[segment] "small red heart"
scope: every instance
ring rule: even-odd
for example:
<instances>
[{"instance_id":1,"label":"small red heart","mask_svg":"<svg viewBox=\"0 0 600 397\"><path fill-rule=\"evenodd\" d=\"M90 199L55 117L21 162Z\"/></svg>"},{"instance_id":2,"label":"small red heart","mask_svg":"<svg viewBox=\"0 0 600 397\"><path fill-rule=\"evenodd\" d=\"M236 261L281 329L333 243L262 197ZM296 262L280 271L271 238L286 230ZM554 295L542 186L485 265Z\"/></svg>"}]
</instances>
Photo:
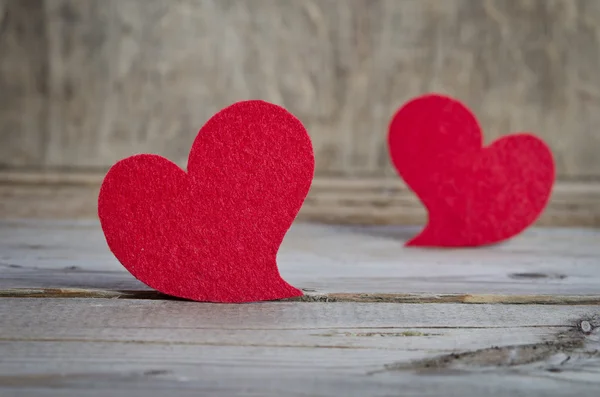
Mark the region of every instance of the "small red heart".
<instances>
[{"instance_id":1,"label":"small red heart","mask_svg":"<svg viewBox=\"0 0 600 397\"><path fill-rule=\"evenodd\" d=\"M429 220L422 232L407 243L407 245L448 247L477 246L496 243L514 236L522 231L537 219L547 204L555 178L555 170L552 153L544 141L526 132L503 137L484 148L482 131L475 117L467 107L455 99L439 95L431 94L411 100L398 110L391 121L388 140L391 159L399 174L420 199L428 211Z\"/></svg>"},{"instance_id":2,"label":"small red heart","mask_svg":"<svg viewBox=\"0 0 600 397\"><path fill-rule=\"evenodd\" d=\"M276 255L284 237L296 216L310 188L314 172L314 156L310 139L301 122L284 108L265 102L255 100L235 103L214 115L200 130L193 144L188 160L187 173L169 160L153 154L136 155L117 162L106 175L99 194L98 213L109 248L128 271L145 284L168 295L199 301L222 302L244 302L280 299L303 295L300 290L290 285L281 278L276 264Z\"/></svg>"}]
</instances>

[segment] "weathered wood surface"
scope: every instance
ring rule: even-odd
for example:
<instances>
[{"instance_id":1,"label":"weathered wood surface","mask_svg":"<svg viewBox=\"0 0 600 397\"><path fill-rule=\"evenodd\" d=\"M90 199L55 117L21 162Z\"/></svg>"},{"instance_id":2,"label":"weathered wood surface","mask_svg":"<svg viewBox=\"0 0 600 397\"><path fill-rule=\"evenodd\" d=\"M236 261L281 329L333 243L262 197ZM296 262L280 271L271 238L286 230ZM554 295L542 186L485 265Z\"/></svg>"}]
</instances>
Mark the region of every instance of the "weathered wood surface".
<instances>
[{"instance_id":1,"label":"weathered wood surface","mask_svg":"<svg viewBox=\"0 0 600 397\"><path fill-rule=\"evenodd\" d=\"M374 176L393 175L385 149L386 126L394 109L410 97L429 91L439 91L462 98L477 111L489 141L512 131L532 130L547 140L554 150L561 179L600 178L599 135L595 133L600 117L596 111L600 98L600 24L600 3L595 0L420 0L408 1L386 0L227 1L215 0L166 2L161 0L3 0L0 76L2 154L0 164L54 167L105 167L134 152L156 152L183 164L194 135L207 118L220 108L240 99L261 98L286 106L306 124L316 147L317 175Z\"/></svg>"},{"instance_id":2,"label":"weathered wood surface","mask_svg":"<svg viewBox=\"0 0 600 397\"><path fill-rule=\"evenodd\" d=\"M226 305L173 300L149 290L130 276L108 251L97 221L0 221L0 396L46 396L77 397L115 395L148 397L170 395L285 396L388 396L392 395L462 397L525 395L530 396L592 396L600 387L600 231L587 229L533 229L506 244L475 250L423 250L402 248L402 243L418 228L332 226L296 223L283 243L278 262L284 278L306 290L306 297L297 301Z\"/></svg>"},{"instance_id":3,"label":"weathered wood surface","mask_svg":"<svg viewBox=\"0 0 600 397\"><path fill-rule=\"evenodd\" d=\"M308 196L299 214L299 219L340 224L381 224L420 225L425 224L427 217L426 212L416 197L399 178L369 178L357 179L316 176ZM66 218L96 218L98 193L104 173L94 172L28 172L0 171L0 219L13 218L55 219ZM554 187L549 205L535 225L540 226L585 226L600 227L600 183L590 182L571 182L559 181Z\"/></svg>"},{"instance_id":4,"label":"weathered wood surface","mask_svg":"<svg viewBox=\"0 0 600 397\"><path fill-rule=\"evenodd\" d=\"M477 249L447 250L428 250L403 247L403 242L419 230L413 227L350 227L296 223L285 238L278 257L280 272L285 279L315 297L326 295L333 300L411 301L421 297L425 300L444 300L470 302L538 302L571 303L575 301L600 303L600 229L532 229L505 244ZM98 289L106 291L147 291L146 287L134 278L121 266L108 249L98 222L94 221L0 221L0 265L2 269L0 288L4 295L40 295L30 289L56 288L79 289ZM94 292L94 296L102 296L102 292ZM77 296L82 291L71 291ZM15 288L24 289L21 294Z\"/></svg>"},{"instance_id":5,"label":"weathered wood surface","mask_svg":"<svg viewBox=\"0 0 600 397\"><path fill-rule=\"evenodd\" d=\"M134 396L193 395L263 396L386 396L399 395L422 396L593 396L600 386L600 326L596 317L600 310L591 306L467 305L445 304L426 305L334 303L267 303L244 305L224 305L183 302L88 299L0 299L0 393L4 396L48 395L65 396L91 396L121 393Z\"/></svg>"},{"instance_id":6,"label":"weathered wood surface","mask_svg":"<svg viewBox=\"0 0 600 397\"><path fill-rule=\"evenodd\" d=\"M257 97L283 104L304 121L315 143L318 173L335 173L355 176L391 173L385 147L386 128L393 109L412 96L430 90L447 92L465 99L480 115L489 140L514 130L534 130L549 141L557 155L560 177L600 177L599 135L592 133L600 122L596 109L600 100L600 43L596 37L600 7L597 1L436 1L271 1L185 1L174 3L157 0L119 1L46 0L48 38L54 50L49 57L51 114L49 127L48 164L60 166L105 166L134 151L157 151L184 165L192 139L203 122L218 109L238 99Z\"/></svg>"},{"instance_id":7,"label":"weathered wood surface","mask_svg":"<svg viewBox=\"0 0 600 397\"><path fill-rule=\"evenodd\" d=\"M43 7L43 0L0 0L0 166L13 166L34 167L42 165L45 149L45 132L47 128L48 96L48 51L46 37L46 17Z\"/></svg>"},{"instance_id":8,"label":"weathered wood surface","mask_svg":"<svg viewBox=\"0 0 600 397\"><path fill-rule=\"evenodd\" d=\"M159 153L183 165L197 130L216 110L237 100L259 98L282 104L302 119L311 134L316 154L316 184L301 214L302 219L350 223L424 223L425 211L390 168L385 141L387 124L395 108L411 97L431 90L458 96L475 109L489 141L513 131L530 130L547 140L556 156L559 178L552 200L539 225L600 226L600 157L596 155L600 142L595 126L599 124L600 78L596 71L600 66L600 4L595 0L421 0L342 0L289 2L272 0L234 1L209 0L168 2L155 0L0 0L0 166L14 172L64 170L64 178L57 184L32 187L19 180L10 186L0 183L0 217L94 216L98 183L90 189L69 185L70 172L103 173L114 161L138 152Z\"/></svg>"}]
</instances>

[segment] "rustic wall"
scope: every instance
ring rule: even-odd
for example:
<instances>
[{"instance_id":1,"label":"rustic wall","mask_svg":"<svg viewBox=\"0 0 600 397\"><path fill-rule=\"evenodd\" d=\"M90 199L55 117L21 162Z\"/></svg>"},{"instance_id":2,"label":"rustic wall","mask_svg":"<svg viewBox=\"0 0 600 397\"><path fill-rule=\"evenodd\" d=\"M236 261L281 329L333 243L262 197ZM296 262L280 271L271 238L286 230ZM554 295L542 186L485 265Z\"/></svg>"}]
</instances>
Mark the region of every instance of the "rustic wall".
<instances>
[{"instance_id":1,"label":"rustic wall","mask_svg":"<svg viewBox=\"0 0 600 397\"><path fill-rule=\"evenodd\" d=\"M476 111L485 130L487 142L509 132L531 130L547 140L554 151L561 181L600 180L600 111L600 0L251 0L0 0L1 35L0 40L0 166L33 169L105 170L112 162L136 152L154 152L168 157L183 165L196 131L215 111L237 100L258 98L284 105L305 123L315 144L318 178L378 180L396 178L388 162L385 140L387 123L393 111L410 97L433 90L461 98ZM383 195L388 183L371 182L369 197L389 203Z\"/></svg>"},{"instance_id":2,"label":"rustic wall","mask_svg":"<svg viewBox=\"0 0 600 397\"><path fill-rule=\"evenodd\" d=\"M48 126L46 122L46 114L48 109L47 90L48 77L47 70L48 59L45 23L46 17L43 7L43 0L0 0L0 166L12 166L34 167L43 165L44 148L44 140Z\"/></svg>"}]
</instances>

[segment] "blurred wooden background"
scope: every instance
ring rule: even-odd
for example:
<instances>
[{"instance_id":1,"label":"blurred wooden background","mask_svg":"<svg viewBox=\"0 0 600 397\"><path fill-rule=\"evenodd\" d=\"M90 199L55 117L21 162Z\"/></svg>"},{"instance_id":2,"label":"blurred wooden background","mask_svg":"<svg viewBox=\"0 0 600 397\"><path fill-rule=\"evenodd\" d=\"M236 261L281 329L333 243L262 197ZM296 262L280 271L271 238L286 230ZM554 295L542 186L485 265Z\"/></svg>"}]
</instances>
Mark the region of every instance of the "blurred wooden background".
<instances>
[{"instance_id":1,"label":"blurred wooden background","mask_svg":"<svg viewBox=\"0 0 600 397\"><path fill-rule=\"evenodd\" d=\"M118 159L140 152L158 153L184 165L196 131L216 110L242 99L264 99L286 107L303 121L313 140L317 163L316 180L301 214L304 219L343 222L380 223L423 223L425 212L390 167L385 144L388 120L396 108L413 96L436 90L462 99L477 112L488 142L509 132L532 131L547 140L556 155L559 177L550 205L539 224L600 226L600 0L587 0L77 0L0 0L0 217L95 217L97 190L108 167Z\"/></svg>"}]
</instances>

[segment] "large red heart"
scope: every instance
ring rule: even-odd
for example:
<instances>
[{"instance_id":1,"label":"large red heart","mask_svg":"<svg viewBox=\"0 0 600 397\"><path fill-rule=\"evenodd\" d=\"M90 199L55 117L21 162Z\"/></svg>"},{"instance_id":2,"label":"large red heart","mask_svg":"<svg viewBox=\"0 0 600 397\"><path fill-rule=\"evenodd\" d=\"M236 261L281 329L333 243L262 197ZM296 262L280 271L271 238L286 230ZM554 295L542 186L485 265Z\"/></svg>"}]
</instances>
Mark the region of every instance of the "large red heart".
<instances>
[{"instance_id":1,"label":"large red heart","mask_svg":"<svg viewBox=\"0 0 600 397\"><path fill-rule=\"evenodd\" d=\"M411 100L398 110L391 121L388 139L390 155L393 163L402 178L417 195L428 210L429 220L422 232L407 243L407 245L448 247L477 246L495 243L509 238L521 232L538 218L548 202L555 177L555 170L552 153L544 142L531 134L523 133L509 135L497 140L488 147L483 147L482 131L475 117L468 108L455 99L439 95L431 94Z\"/></svg>"},{"instance_id":2,"label":"large red heart","mask_svg":"<svg viewBox=\"0 0 600 397\"><path fill-rule=\"evenodd\" d=\"M163 157L149 154L136 155L119 161L107 173L99 194L98 213L108 245L119 261L137 278L149 286L168 295L199 301L222 302L244 302L279 299L303 295L300 290L290 285L281 278L277 268L276 255L284 237L296 216L310 188L314 171L314 156L309 136L299 120L283 108L263 101L244 101L232 105L215 114L199 131L189 154L187 172Z\"/></svg>"}]
</instances>

